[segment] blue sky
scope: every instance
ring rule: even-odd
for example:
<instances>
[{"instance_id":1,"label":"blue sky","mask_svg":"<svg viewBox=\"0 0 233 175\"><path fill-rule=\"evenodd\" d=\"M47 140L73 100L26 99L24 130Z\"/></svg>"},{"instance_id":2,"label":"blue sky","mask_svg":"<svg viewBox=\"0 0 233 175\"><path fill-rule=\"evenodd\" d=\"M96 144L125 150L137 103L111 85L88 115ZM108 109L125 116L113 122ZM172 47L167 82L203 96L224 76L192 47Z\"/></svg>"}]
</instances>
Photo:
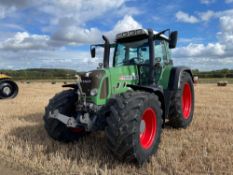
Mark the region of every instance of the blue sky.
<instances>
[{"instance_id":1,"label":"blue sky","mask_svg":"<svg viewBox=\"0 0 233 175\"><path fill-rule=\"evenodd\" d=\"M69 68L79 70L87 70L94 69L98 63L102 61L100 52L97 58L91 60L89 52L89 44L102 42L101 35L105 34L113 41L116 34L125 30L141 28L152 28L158 31L169 28L179 31L179 39L177 48L173 52L174 63L177 65L185 65L202 70L206 70L226 68L233 68L233 0L198 0L194 1L180 0L172 1L156 0L97 0L42 0L38 1L34 0L0 0L0 69L7 69L40 68Z\"/></svg>"}]
</instances>

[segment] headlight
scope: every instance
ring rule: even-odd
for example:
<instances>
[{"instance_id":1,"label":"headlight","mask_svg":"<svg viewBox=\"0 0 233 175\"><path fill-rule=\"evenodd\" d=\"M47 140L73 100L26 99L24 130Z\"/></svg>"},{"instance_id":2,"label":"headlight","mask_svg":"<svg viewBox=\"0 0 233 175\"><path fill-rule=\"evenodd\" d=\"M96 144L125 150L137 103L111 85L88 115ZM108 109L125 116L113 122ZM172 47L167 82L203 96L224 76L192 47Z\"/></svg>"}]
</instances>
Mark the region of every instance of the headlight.
<instances>
[{"instance_id":1,"label":"headlight","mask_svg":"<svg viewBox=\"0 0 233 175\"><path fill-rule=\"evenodd\" d=\"M90 92L91 97L92 96L96 96L98 92L98 89L94 88L96 89L92 89Z\"/></svg>"}]
</instances>

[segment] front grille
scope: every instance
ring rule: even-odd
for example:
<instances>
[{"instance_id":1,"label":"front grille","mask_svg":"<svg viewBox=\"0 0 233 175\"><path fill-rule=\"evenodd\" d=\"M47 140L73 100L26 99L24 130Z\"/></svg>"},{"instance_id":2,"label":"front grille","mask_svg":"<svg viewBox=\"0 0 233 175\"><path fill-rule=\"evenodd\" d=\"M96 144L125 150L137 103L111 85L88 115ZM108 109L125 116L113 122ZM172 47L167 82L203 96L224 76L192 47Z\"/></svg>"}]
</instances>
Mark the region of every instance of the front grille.
<instances>
[{"instance_id":1,"label":"front grille","mask_svg":"<svg viewBox=\"0 0 233 175\"><path fill-rule=\"evenodd\" d=\"M81 84L80 82L83 92L86 93L86 96L90 96L90 92L91 90L96 88L97 89L101 88L99 87L100 83L101 80L104 75L104 71L100 70L96 70L91 72L79 74L81 78Z\"/></svg>"},{"instance_id":2,"label":"front grille","mask_svg":"<svg viewBox=\"0 0 233 175\"><path fill-rule=\"evenodd\" d=\"M87 96L91 95L90 94L90 92L92 88L92 81L93 83L92 78L88 77L82 77L81 80L81 84L80 82L82 89L82 90L85 94L86 93Z\"/></svg>"}]
</instances>

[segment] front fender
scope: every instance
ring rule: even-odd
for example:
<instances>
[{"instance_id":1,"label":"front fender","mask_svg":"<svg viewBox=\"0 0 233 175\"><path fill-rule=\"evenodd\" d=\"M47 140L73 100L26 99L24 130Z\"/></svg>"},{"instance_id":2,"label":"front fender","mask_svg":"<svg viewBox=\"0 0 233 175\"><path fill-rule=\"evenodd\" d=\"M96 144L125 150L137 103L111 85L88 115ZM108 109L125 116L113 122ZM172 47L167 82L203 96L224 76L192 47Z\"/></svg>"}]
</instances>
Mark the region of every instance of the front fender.
<instances>
[{"instance_id":1,"label":"front fender","mask_svg":"<svg viewBox=\"0 0 233 175\"><path fill-rule=\"evenodd\" d=\"M132 85L130 84L128 85L126 85L134 90L139 90L148 92L153 93L154 93L158 96L159 100L161 103L161 107L163 112L162 116L163 120L163 127L165 123L165 119L167 115L167 110L166 110L167 108L166 107L164 93L162 88L154 86L150 86L136 85Z\"/></svg>"},{"instance_id":2,"label":"front fender","mask_svg":"<svg viewBox=\"0 0 233 175\"><path fill-rule=\"evenodd\" d=\"M75 89L78 89L78 85L76 84L65 84L67 85L62 85L62 87L67 87Z\"/></svg>"}]
</instances>

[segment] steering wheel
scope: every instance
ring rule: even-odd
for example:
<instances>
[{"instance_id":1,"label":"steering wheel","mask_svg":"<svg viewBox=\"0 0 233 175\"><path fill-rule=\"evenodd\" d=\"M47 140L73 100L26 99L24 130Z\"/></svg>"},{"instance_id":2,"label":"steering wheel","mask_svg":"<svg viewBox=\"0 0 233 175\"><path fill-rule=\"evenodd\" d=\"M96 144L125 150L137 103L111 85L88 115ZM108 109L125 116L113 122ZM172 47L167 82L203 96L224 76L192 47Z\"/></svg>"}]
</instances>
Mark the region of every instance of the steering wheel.
<instances>
[{"instance_id":1,"label":"steering wheel","mask_svg":"<svg viewBox=\"0 0 233 175\"><path fill-rule=\"evenodd\" d=\"M130 58L130 59L125 61L126 64L139 64L144 62L144 59L139 57L132 57L134 58Z\"/></svg>"}]
</instances>

